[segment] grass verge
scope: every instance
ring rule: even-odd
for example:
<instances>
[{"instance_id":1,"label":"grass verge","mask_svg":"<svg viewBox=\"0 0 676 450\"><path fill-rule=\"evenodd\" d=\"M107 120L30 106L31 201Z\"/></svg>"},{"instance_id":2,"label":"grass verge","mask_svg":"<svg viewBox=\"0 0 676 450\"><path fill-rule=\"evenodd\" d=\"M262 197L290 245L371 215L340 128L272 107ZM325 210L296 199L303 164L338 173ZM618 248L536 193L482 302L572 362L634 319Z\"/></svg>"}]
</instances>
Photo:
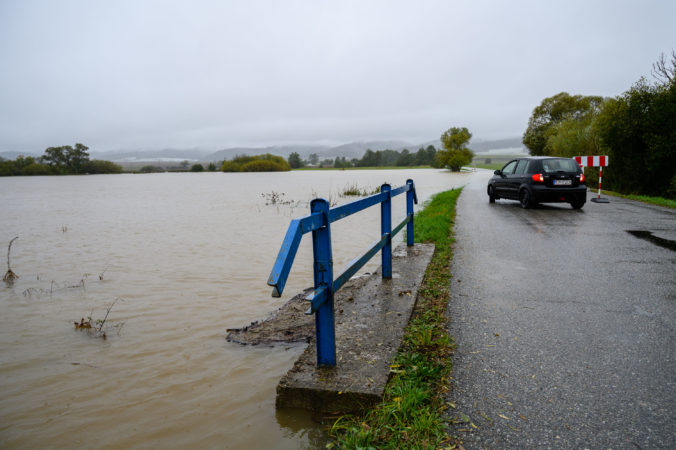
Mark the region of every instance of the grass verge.
<instances>
[{"instance_id":1,"label":"grass verge","mask_svg":"<svg viewBox=\"0 0 676 450\"><path fill-rule=\"evenodd\" d=\"M455 215L455 204L462 189L455 189L437 194L415 217L415 241L435 243L435 251L425 273L411 321L406 329L401 347L391 366L392 377L386 386L382 403L361 415L342 416L332 426L329 433L332 439L326 448L403 448L432 449L452 445L454 441L445 431L443 394L448 388L451 365L452 340L448 333L446 313L449 296L452 231Z\"/></svg>"},{"instance_id":2,"label":"grass verge","mask_svg":"<svg viewBox=\"0 0 676 450\"><path fill-rule=\"evenodd\" d=\"M641 195L627 194L621 194L616 192L610 191L602 190L603 195L604 194L618 197L642 202L655 205L660 206L676 209L676 200L673 200L661 197L657 197ZM593 193L597 191L592 190Z\"/></svg>"}]
</instances>

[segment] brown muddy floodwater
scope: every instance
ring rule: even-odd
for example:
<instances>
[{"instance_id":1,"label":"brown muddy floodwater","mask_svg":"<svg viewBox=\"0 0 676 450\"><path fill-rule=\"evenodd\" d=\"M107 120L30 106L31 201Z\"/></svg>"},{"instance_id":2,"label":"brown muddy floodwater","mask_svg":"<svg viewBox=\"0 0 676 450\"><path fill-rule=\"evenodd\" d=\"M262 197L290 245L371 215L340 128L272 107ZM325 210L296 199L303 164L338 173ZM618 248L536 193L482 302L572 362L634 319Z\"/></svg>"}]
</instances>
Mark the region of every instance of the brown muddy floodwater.
<instances>
[{"instance_id":1,"label":"brown muddy floodwater","mask_svg":"<svg viewBox=\"0 0 676 450\"><path fill-rule=\"evenodd\" d=\"M303 171L257 174L201 173L0 178L0 253L4 275L8 242L18 236L11 249L11 268L20 277L11 289L0 284L0 442L2 448L295 448L317 447L323 440L324 430L303 413L275 410L275 386L303 349L302 345L247 347L225 342L226 329L245 325L266 315L311 283L311 236L305 235L282 299L272 298L266 282L290 220L309 213L309 201L318 195L340 205L356 198L339 196L347 185L375 188L384 182L400 187L408 177L415 181L421 203L432 194L465 184L466 175L430 169L386 171ZM331 225L336 273L375 240L379 232L379 208L373 208ZM103 319L109 306L117 299L105 323L107 340L74 329L73 322L84 318ZM404 218L403 194L393 201L393 224ZM379 258L363 270L373 270Z\"/></svg>"}]
</instances>

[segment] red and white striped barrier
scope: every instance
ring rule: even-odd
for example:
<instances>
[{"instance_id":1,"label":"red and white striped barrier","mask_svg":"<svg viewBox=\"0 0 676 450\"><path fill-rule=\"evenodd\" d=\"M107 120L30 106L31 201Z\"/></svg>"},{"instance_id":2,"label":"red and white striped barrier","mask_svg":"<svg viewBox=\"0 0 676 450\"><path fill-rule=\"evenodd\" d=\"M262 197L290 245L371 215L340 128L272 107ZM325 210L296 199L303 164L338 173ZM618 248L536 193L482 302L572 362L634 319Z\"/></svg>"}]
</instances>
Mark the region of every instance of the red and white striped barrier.
<instances>
[{"instance_id":1,"label":"red and white striped barrier","mask_svg":"<svg viewBox=\"0 0 676 450\"><path fill-rule=\"evenodd\" d=\"M593 202L604 203L609 203L608 199L602 199L601 196L602 172L603 168L604 167L609 165L609 157L604 155L598 155L596 156L578 156L574 157L577 163L584 169L584 167L599 167L599 178L598 195L596 199L592 199Z\"/></svg>"},{"instance_id":2,"label":"red and white striped barrier","mask_svg":"<svg viewBox=\"0 0 676 450\"><path fill-rule=\"evenodd\" d=\"M578 164L582 167L603 167L608 166L609 156L576 156L574 158Z\"/></svg>"}]
</instances>

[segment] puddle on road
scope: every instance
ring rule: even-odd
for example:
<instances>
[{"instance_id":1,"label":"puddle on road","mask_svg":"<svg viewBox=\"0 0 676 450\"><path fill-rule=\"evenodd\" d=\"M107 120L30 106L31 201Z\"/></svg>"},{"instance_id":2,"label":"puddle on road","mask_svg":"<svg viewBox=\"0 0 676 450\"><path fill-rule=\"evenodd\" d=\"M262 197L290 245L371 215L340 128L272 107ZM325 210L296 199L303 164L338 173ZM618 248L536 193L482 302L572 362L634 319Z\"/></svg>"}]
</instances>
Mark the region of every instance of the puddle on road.
<instances>
[{"instance_id":1,"label":"puddle on road","mask_svg":"<svg viewBox=\"0 0 676 450\"><path fill-rule=\"evenodd\" d=\"M627 232L640 239L646 240L654 244L671 250L676 252L676 241L671 240L652 235L654 234L650 231L644 230L626 230Z\"/></svg>"}]
</instances>

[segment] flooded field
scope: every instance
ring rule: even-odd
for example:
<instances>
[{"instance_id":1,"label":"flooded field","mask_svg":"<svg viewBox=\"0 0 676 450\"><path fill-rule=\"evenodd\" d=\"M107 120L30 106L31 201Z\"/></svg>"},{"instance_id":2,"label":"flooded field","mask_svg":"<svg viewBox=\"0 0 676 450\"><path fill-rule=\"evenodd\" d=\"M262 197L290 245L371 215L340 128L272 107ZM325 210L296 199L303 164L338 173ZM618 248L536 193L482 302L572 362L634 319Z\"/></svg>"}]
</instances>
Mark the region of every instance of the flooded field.
<instances>
[{"instance_id":1,"label":"flooded field","mask_svg":"<svg viewBox=\"0 0 676 450\"><path fill-rule=\"evenodd\" d=\"M320 444L324 431L306 415L274 409L276 381L290 368L304 346L247 347L225 342L226 330L262 318L312 282L311 235L305 235L282 299L272 298L266 282L290 220L309 213L309 201L319 195L338 205L356 198L340 196L345 187L375 188L385 181L400 187L409 177L415 181L420 202L436 192L464 185L467 175L429 169L387 171L300 171L270 174L181 173L171 174L0 178L0 253L5 273L7 242L19 235L11 250L11 269L20 277L10 289L0 284L0 448L140 448L179 447L212 448L303 448ZM380 208L373 208L332 225L335 273L378 238ZM90 330L75 330L73 321L105 319L106 340ZM393 200L393 225L404 217L404 195ZM379 261L377 257L363 271L373 270Z\"/></svg>"}]
</instances>

